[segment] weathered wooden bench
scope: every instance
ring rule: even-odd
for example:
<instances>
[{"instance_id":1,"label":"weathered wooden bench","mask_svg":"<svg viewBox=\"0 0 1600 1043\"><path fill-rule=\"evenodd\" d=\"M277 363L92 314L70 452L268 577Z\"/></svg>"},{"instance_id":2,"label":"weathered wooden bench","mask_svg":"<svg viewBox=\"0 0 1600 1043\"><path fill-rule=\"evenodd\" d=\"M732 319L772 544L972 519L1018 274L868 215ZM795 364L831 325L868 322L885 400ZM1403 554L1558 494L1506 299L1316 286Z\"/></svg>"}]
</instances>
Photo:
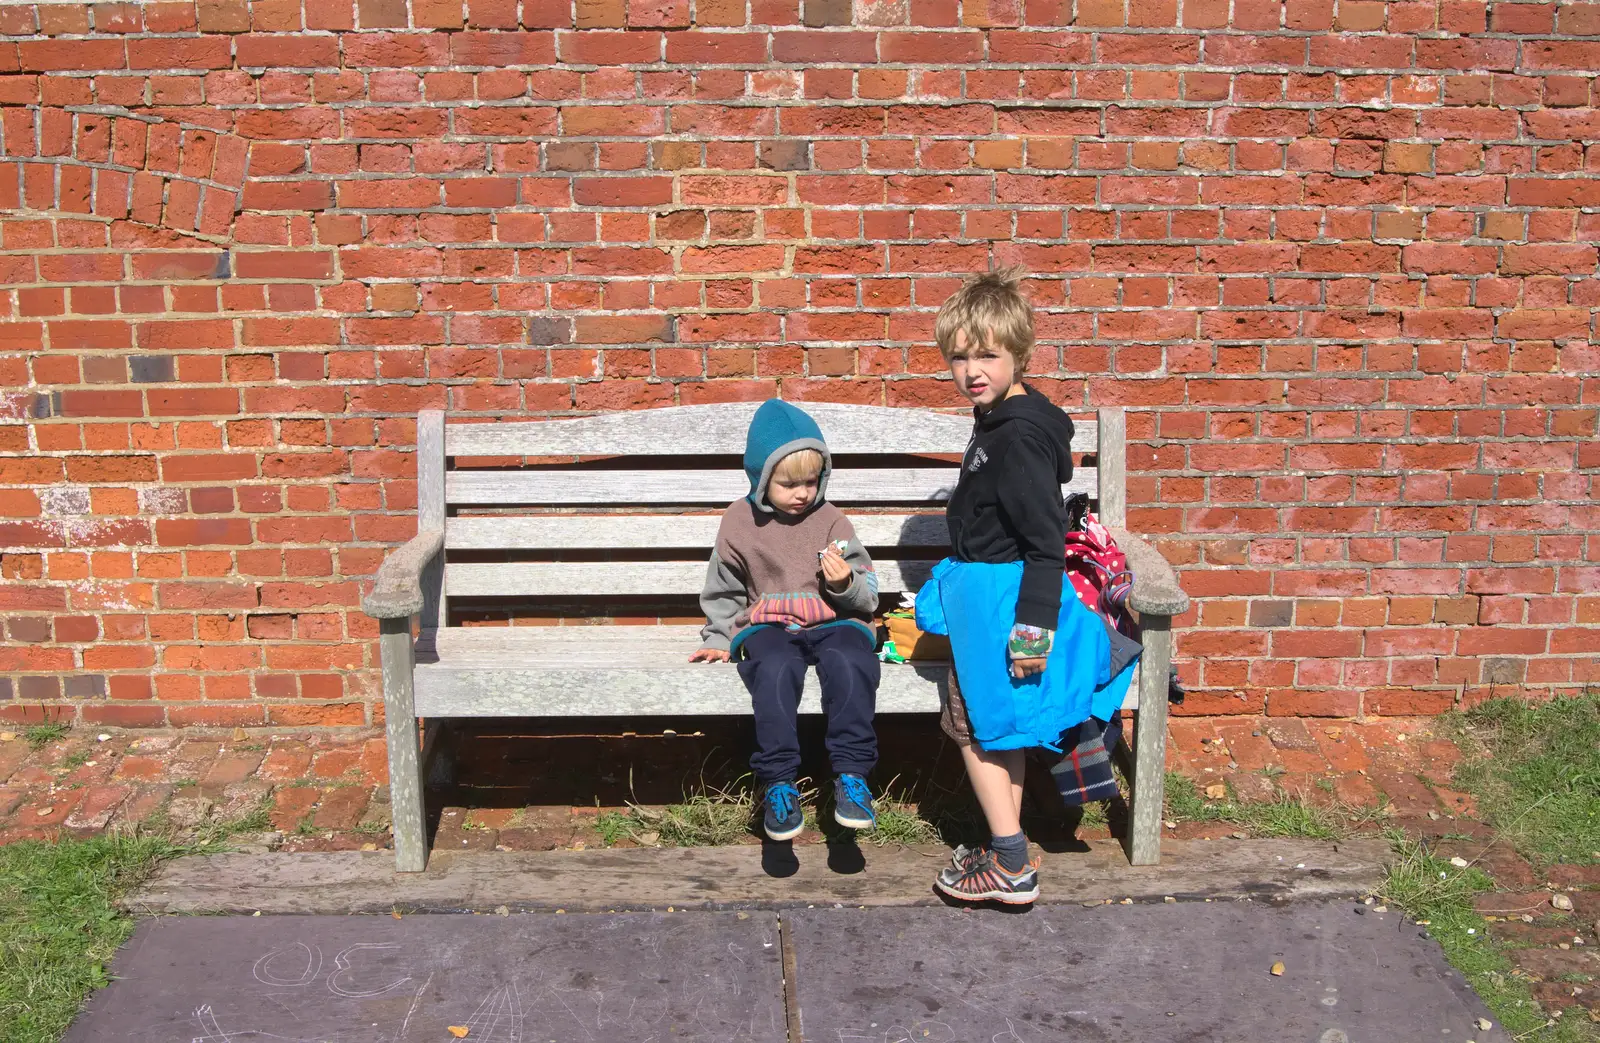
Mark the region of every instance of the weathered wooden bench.
<instances>
[{"instance_id":1,"label":"weathered wooden bench","mask_svg":"<svg viewBox=\"0 0 1600 1043\"><path fill-rule=\"evenodd\" d=\"M418 418L418 535L386 558L362 607L379 622L397 869L419 872L428 858L423 792L427 747L437 741L440 720L452 718L748 714L751 702L733 665L688 663L700 629L691 625L460 626L462 608L510 600L688 596L699 592L722 508L749 491L739 460L755 403L660 408L563 420L448 424L442 411L424 411ZM808 403L836 459L828 497L847 511L876 564L883 593L916 590L948 545L941 503L953 487L971 429L970 417L921 410ZM1125 532L1125 431L1122 410L1103 409L1096 423L1079 424L1074 449L1095 448L1093 466L1079 466L1065 492L1088 491L1129 557L1135 575L1130 605L1140 615L1145 657L1126 706L1137 709L1129 857L1135 865L1159 861L1172 617L1188 607L1172 569L1154 548ZM944 663L885 664L877 705L879 714L936 712L949 670ZM809 678L801 712L820 712L815 677Z\"/></svg>"}]
</instances>

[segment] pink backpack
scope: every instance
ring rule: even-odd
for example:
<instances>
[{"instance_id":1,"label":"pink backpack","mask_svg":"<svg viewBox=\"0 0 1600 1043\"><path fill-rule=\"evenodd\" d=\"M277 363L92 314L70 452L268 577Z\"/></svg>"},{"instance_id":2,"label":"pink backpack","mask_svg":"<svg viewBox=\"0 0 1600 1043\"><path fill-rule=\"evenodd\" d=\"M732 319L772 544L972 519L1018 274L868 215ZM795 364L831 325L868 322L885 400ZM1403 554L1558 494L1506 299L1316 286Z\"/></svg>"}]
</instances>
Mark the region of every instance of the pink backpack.
<instances>
[{"instance_id":1,"label":"pink backpack","mask_svg":"<svg viewBox=\"0 0 1600 1043\"><path fill-rule=\"evenodd\" d=\"M1087 508L1088 498L1081 493L1069 498L1067 505L1068 530L1065 534L1065 559L1066 575L1081 602L1087 607L1105 617L1120 630L1126 621L1126 600L1131 587L1132 577L1125 554L1120 550L1110 532Z\"/></svg>"}]
</instances>

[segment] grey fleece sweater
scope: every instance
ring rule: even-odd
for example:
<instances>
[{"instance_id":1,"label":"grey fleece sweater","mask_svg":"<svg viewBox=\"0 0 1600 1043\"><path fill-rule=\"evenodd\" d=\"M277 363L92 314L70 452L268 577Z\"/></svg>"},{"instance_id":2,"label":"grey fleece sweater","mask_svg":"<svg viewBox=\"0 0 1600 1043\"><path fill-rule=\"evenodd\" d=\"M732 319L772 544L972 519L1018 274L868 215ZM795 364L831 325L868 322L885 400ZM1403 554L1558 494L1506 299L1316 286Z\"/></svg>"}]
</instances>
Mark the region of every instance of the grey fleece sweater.
<instances>
[{"instance_id":1,"label":"grey fleece sweater","mask_svg":"<svg viewBox=\"0 0 1600 1043\"><path fill-rule=\"evenodd\" d=\"M724 513L700 600L708 621L702 632L702 647L731 651L753 626L774 625L795 629L840 622L859 624L873 637L871 618L878 605L878 581L869 556L860 543L848 519L832 504L822 503L797 519L776 513L759 514L748 500L739 500ZM821 575L817 554L836 541L844 541L843 557L853 572L844 591L831 591Z\"/></svg>"},{"instance_id":2,"label":"grey fleece sweater","mask_svg":"<svg viewBox=\"0 0 1600 1043\"><path fill-rule=\"evenodd\" d=\"M751 483L749 496L731 505L724 513L700 601L709 621L702 632L702 647L737 653L741 640L759 626L781 626L791 629L832 625L858 625L875 639L870 619L878 604L878 583L871 561L842 512L825 499L832 460L817 422L798 407L777 399L767 401L756 411L749 428L743 464ZM823 457L815 505L797 518L777 511L767 502L766 491L775 468L786 456L804 449L815 450ZM837 541L853 574L843 591L830 591L820 572L819 553Z\"/></svg>"}]
</instances>

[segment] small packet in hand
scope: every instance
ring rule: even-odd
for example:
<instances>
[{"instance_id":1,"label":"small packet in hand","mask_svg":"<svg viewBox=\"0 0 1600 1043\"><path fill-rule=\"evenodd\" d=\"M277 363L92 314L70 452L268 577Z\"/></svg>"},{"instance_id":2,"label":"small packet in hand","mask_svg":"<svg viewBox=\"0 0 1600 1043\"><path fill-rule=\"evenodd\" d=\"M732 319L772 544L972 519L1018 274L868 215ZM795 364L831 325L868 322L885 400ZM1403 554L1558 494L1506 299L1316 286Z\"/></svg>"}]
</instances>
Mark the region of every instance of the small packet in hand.
<instances>
[{"instance_id":1,"label":"small packet in hand","mask_svg":"<svg viewBox=\"0 0 1600 1043\"><path fill-rule=\"evenodd\" d=\"M848 541L841 539L834 541L818 553L819 564L826 555L828 547L836 548L842 556L848 549Z\"/></svg>"}]
</instances>

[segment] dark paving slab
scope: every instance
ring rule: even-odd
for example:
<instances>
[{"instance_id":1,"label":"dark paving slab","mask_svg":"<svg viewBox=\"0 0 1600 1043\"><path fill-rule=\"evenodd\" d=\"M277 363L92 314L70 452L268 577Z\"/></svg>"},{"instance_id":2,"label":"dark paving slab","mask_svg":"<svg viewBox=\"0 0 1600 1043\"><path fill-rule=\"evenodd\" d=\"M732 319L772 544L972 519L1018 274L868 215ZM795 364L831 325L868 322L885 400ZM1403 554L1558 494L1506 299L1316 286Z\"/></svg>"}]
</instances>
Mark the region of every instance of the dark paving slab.
<instances>
[{"instance_id":1,"label":"dark paving slab","mask_svg":"<svg viewBox=\"0 0 1600 1043\"><path fill-rule=\"evenodd\" d=\"M1503 1030L1474 1027L1488 1012L1445 962L1436 944L1396 914L1356 913L1349 903L1301 903L1284 906L1236 903L1037 908L1023 913L915 908L804 910L784 915L796 953L801 1029L807 1043L1091 1043L1095 1041L1232 1043L1510 1043ZM1275 961L1286 964L1281 978L1269 974Z\"/></svg>"},{"instance_id":2,"label":"dark paving slab","mask_svg":"<svg viewBox=\"0 0 1600 1043\"><path fill-rule=\"evenodd\" d=\"M360 917L163 918L144 922L113 962L114 984L96 995L68 1033L65 1043L284 1043L450 1043L449 1025L468 1028L467 1043L692 1043L783 1043L787 1039L778 925L771 913L597 915Z\"/></svg>"}]
</instances>

